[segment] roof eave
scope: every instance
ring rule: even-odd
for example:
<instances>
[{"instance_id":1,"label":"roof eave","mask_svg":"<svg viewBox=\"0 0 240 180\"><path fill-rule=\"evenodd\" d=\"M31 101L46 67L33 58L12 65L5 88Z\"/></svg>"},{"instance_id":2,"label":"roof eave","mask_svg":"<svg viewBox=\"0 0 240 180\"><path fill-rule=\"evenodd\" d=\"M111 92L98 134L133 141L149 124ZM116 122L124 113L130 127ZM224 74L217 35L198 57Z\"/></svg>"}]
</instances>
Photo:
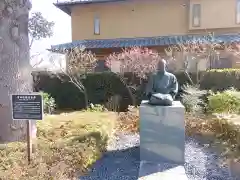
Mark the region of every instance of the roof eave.
<instances>
[{"instance_id":1,"label":"roof eave","mask_svg":"<svg viewBox=\"0 0 240 180\"><path fill-rule=\"evenodd\" d=\"M207 41L211 42L229 44L236 43L240 43L240 34L221 34L223 35L214 36L212 39L211 37L208 41L208 37L203 35L187 35L161 36L157 37L135 38L128 38L110 39L87 40L75 41L58 45L52 45L50 51L63 52L65 50L83 46L87 49L98 49L119 48L127 48L137 46L143 47L166 46L172 45L180 43L185 44L185 43L198 42L203 43Z\"/></svg>"},{"instance_id":2,"label":"roof eave","mask_svg":"<svg viewBox=\"0 0 240 180\"><path fill-rule=\"evenodd\" d=\"M53 3L55 7L56 7L64 12L70 16L71 14L70 5L59 4L57 3Z\"/></svg>"},{"instance_id":3,"label":"roof eave","mask_svg":"<svg viewBox=\"0 0 240 180\"><path fill-rule=\"evenodd\" d=\"M45 49L48 51L54 53L65 54L66 52L66 50L64 49L59 49L61 48L57 49L49 48L51 49Z\"/></svg>"},{"instance_id":4,"label":"roof eave","mask_svg":"<svg viewBox=\"0 0 240 180\"><path fill-rule=\"evenodd\" d=\"M105 3L114 2L125 1L127 0L90 0L92 1L87 1L71 2L67 2L53 3L55 6L64 12L69 15L71 15L71 7L77 5L85 5L90 4Z\"/></svg>"}]
</instances>

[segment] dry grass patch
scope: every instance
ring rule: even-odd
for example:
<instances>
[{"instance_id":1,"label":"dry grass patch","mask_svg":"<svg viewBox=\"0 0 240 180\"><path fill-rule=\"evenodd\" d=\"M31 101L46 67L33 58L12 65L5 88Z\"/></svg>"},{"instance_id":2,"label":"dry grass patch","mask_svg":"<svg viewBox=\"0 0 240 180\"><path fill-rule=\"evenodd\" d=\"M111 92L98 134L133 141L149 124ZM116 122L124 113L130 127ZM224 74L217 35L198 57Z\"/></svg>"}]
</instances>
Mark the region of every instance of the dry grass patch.
<instances>
[{"instance_id":1,"label":"dry grass patch","mask_svg":"<svg viewBox=\"0 0 240 180\"><path fill-rule=\"evenodd\" d=\"M26 143L10 143L5 147L0 148L0 180L71 180L76 178L81 174L87 172L88 168L99 158L106 147L109 136L110 137L115 126L116 114L109 112L74 112L58 115L49 115L45 117L44 121L39 121L37 125L38 128L36 144L36 150L33 155L32 165L27 165L26 147Z\"/></svg>"},{"instance_id":2,"label":"dry grass patch","mask_svg":"<svg viewBox=\"0 0 240 180\"><path fill-rule=\"evenodd\" d=\"M222 154L225 160L233 160L240 161L240 125L235 122L237 120L232 121L229 117L221 117L213 115L209 116L197 117L190 115L192 114L187 114L186 117L186 134L189 136L200 135L208 138L212 140L210 142L212 146L217 146Z\"/></svg>"},{"instance_id":3,"label":"dry grass patch","mask_svg":"<svg viewBox=\"0 0 240 180\"><path fill-rule=\"evenodd\" d=\"M129 106L128 111L126 112L121 112L118 117L117 126L117 130L120 131L131 132L135 132L133 133L139 132L139 108L134 108L136 107Z\"/></svg>"}]
</instances>

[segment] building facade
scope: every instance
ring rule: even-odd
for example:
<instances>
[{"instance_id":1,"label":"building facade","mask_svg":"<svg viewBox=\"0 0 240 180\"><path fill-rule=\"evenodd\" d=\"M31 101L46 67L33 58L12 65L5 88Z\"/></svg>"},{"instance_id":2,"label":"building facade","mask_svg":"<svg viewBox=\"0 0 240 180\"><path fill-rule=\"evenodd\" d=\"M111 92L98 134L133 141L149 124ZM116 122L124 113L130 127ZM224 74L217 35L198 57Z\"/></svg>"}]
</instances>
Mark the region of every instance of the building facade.
<instances>
[{"instance_id":1,"label":"building facade","mask_svg":"<svg viewBox=\"0 0 240 180\"><path fill-rule=\"evenodd\" d=\"M59 51L63 48L73 48L78 46L82 46L94 52L98 58L104 60L111 52L119 52L123 48L135 46L142 46L152 48L163 53L165 48L175 44L184 43L197 39L205 39L207 32L214 32L214 37L213 41L227 43L234 43L240 41L240 34L238 34L240 27L240 0L146 0L77 0L69 2L58 2L54 5L71 16L72 28L72 42L52 46L51 51ZM233 68L240 67L238 58L223 50L220 54L220 61L210 64L203 58L200 64L200 69L205 69L210 66L213 68Z\"/></svg>"}]
</instances>

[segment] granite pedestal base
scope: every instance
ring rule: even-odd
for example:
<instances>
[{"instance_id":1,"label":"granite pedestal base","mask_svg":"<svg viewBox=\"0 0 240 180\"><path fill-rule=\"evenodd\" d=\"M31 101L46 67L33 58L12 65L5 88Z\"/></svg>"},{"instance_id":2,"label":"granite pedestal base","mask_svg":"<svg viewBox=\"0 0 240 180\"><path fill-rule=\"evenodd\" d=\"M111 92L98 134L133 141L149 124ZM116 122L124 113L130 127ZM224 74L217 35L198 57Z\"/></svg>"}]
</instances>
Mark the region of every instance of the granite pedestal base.
<instances>
[{"instance_id":1,"label":"granite pedestal base","mask_svg":"<svg viewBox=\"0 0 240 180\"><path fill-rule=\"evenodd\" d=\"M178 101L174 101L172 106L152 106L148 104L148 101L142 101L139 112L140 112L140 157L141 161L147 162L151 162L157 164L163 163L184 165L185 141L185 122L184 117L185 109L183 105Z\"/></svg>"},{"instance_id":2,"label":"granite pedestal base","mask_svg":"<svg viewBox=\"0 0 240 180\"><path fill-rule=\"evenodd\" d=\"M185 158L184 159L185 151L185 117L184 119L185 110L184 106L178 101L174 101L173 106L152 106L148 104L148 101L142 101L139 112L140 112L140 159L141 161L139 173L139 180L170 180L175 179L182 180L186 180L188 179L185 172L184 166Z\"/></svg>"}]
</instances>

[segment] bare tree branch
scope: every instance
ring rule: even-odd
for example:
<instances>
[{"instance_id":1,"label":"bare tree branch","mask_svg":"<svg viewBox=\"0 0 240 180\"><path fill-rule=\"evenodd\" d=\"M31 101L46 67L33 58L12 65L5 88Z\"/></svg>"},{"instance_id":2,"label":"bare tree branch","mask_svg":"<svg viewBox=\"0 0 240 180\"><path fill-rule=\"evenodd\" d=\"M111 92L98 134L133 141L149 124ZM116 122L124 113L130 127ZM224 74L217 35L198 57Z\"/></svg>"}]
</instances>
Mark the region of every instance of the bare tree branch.
<instances>
[{"instance_id":1,"label":"bare tree branch","mask_svg":"<svg viewBox=\"0 0 240 180\"><path fill-rule=\"evenodd\" d=\"M180 53L181 57L184 61L185 66L183 66L184 68L183 70L189 79L191 83L193 83L192 79L190 77L188 70L188 66L191 61L195 61L196 63L196 72L197 74L196 79L197 77L196 81L198 84L200 80L199 75L199 68L198 66L200 62L200 60L205 59L210 66L207 68L211 68L211 61L218 61L219 59L220 52L223 51L229 52L231 53L236 52L236 48L234 48L233 44L229 44L221 42L217 43L216 43L214 38L215 38L213 33L209 33L204 37L206 38L197 38L194 40L189 41L185 43L180 42L176 45L169 46L169 47L165 49L166 55L167 55L169 59L175 59L177 63L178 59L173 55L175 51L176 52Z\"/></svg>"},{"instance_id":2,"label":"bare tree branch","mask_svg":"<svg viewBox=\"0 0 240 180\"><path fill-rule=\"evenodd\" d=\"M82 82L82 77L89 73L94 72L97 64L97 60L94 54L93 54L89 51L85 50L84 46L79 48L76 48L68 50L65 50L66 54L66 66L65 70L60 64L60 72L68 77L70 83L71 83L77 87L83 94L84 92L86 107L88 106L88 100L87 91L85 87ZM50 61L55 67L60 63L55 61L57 61L56 57L52 57L51 56ZM61 79L60 74L56 72L55 74L56 74L59 79Z\"/></svg>"},{"instance_id":3,"label":"bare tree branch","mask_svg":"<svg viewBox=\"0 0 240 180\"><path fill-rule=\"evenodd\" d=\"M133 87L128 85L123 78L125 73L132 73L141 79L139 80L141 81L147 79L148 75L153 72L157 70L158 63L161 58L158 52L151 50L147 48L133 47L134 48L124 49L123 48L123 52L117 54L113 54L108 57L106 61L106 65L110 68L111 68L113 64L120 64L120 74L118 74L118 76L122 83L124 83L124 84L128 91L131 97L134 106L135 104L136 106L136 101L131 90ZM139 88L137 84L134 89Z\"/></svg>"}]
</instances>

